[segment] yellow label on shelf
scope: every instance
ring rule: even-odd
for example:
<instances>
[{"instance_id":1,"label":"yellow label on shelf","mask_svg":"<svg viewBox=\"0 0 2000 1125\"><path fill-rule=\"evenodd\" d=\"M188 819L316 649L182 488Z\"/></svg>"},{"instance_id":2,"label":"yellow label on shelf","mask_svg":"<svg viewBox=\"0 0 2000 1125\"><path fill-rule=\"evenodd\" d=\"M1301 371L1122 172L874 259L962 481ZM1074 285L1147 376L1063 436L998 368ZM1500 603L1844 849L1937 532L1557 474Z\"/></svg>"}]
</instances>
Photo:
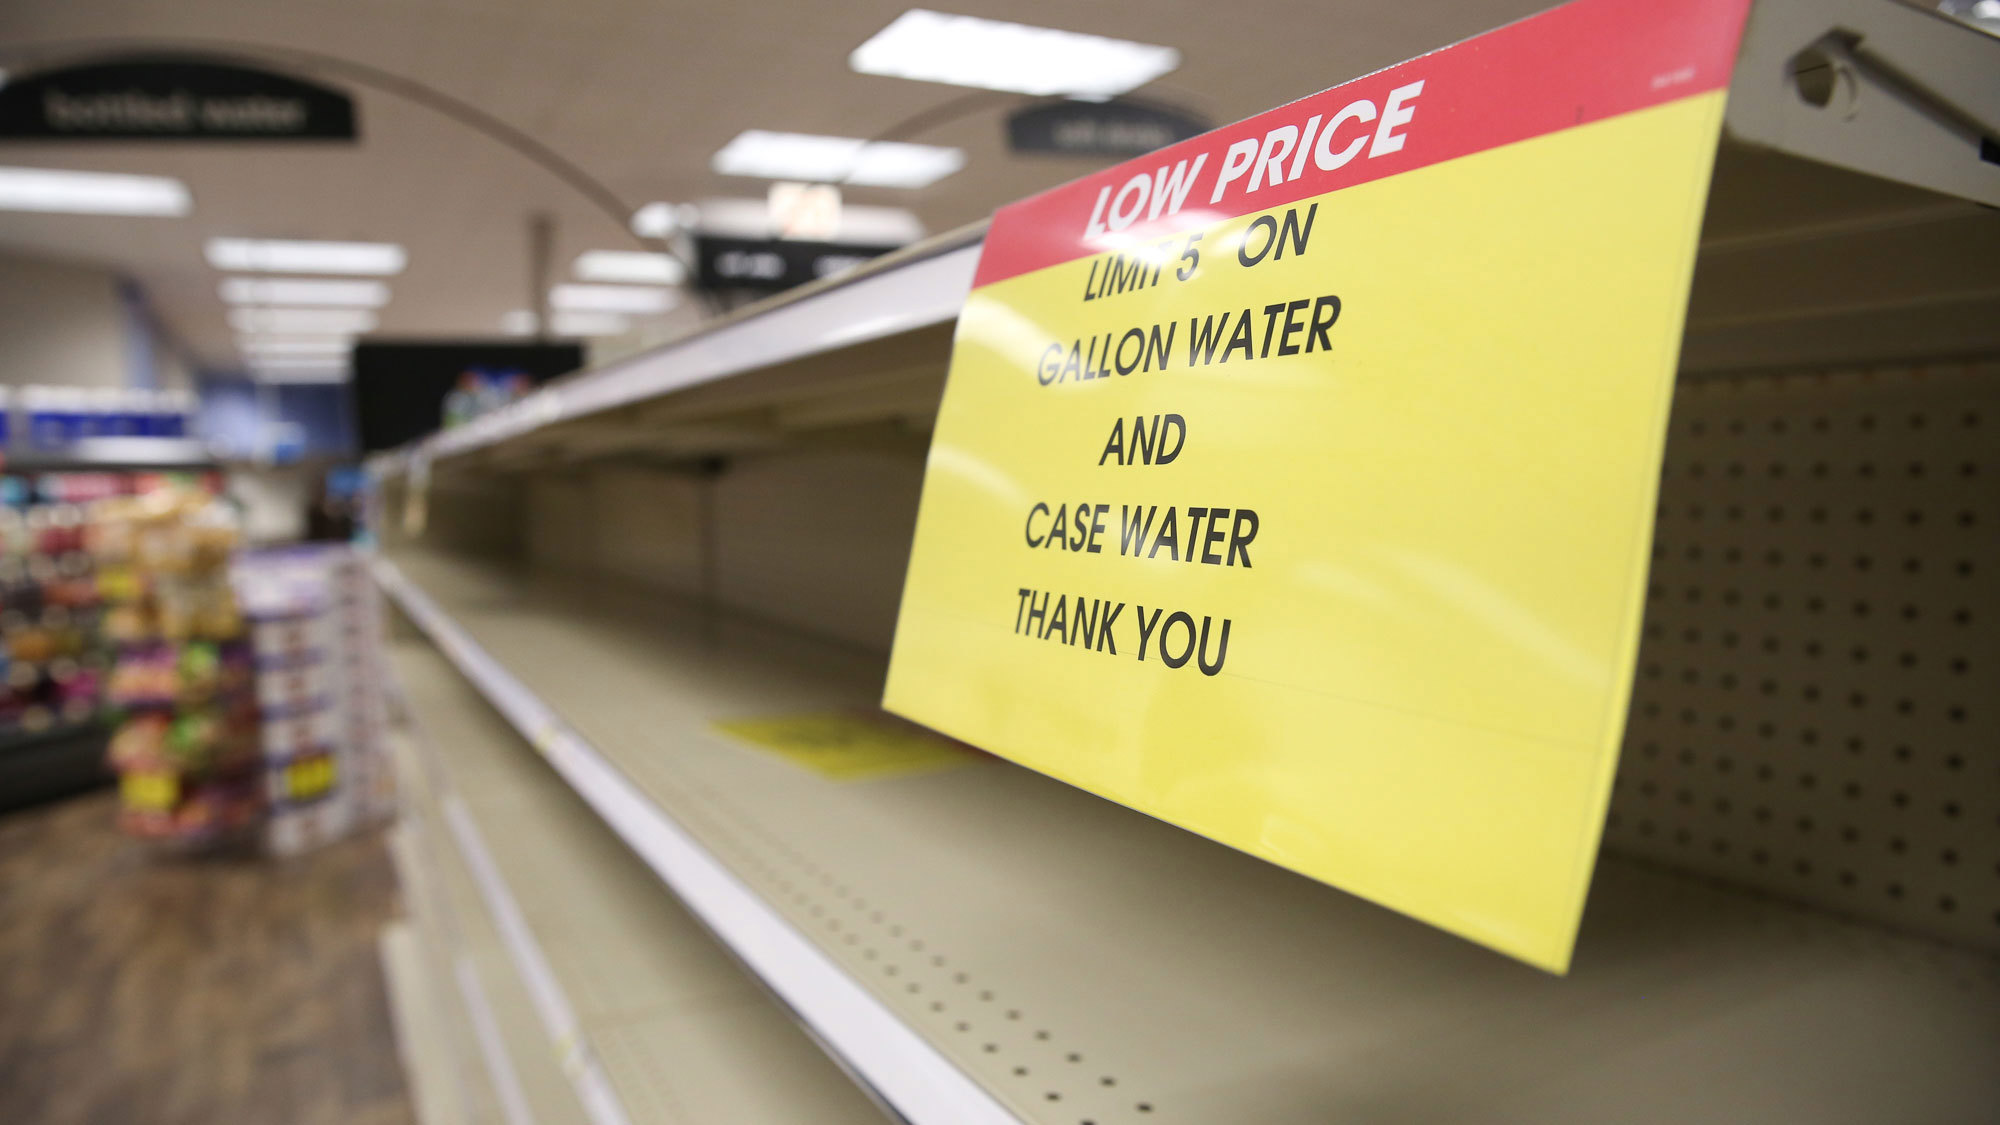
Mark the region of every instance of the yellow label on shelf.
<instances>
[{"instance_id":1,"label":"yellow label on shelf","mask_svg":"<svg viewBox=\"0 0 2000 1125\"><path fill-rule=\"evenodd\" d=\"M163 812L172 809L179 800L180 789L178 776L169 772L127 772L120 776L120 794L122 802L129 808L152 812Z\"/></svg>"},{"instance_id":2,"label":"yellow label on shelf","mask_svg":"<svg viewBox=\"0 0 2000 1125\"><path fill-rule=\"evenodd\" d=\"M1676 0L1653 6L1584 0L1004 209L994 219L957 339L932 445L883 705L955 737L1559 973L1568 967L1615 769L1639 628L1661 451L1696 246L1743 3Z\"/></svg>"},{"instance_id":3,"label":"yellow label on shelf","mask_svg":"<svg viewBox=\"0 0 2000 1125\"><path fill-rule=\"evenodd\" d=\"M287 799L296 802L310 801L326 795L332 788L336 779L335 761L331 755L320 754L299 757L283 768L283 784Z\"/></svg>"},{"instance_id":4,"label":"yellow label on shelf","mask_svg":"<svg viewBox=\"0 0 2000 1125\"><path fill-rule=\"evenodd\" d=\"M776 753L799 765L836 780L853 780L906 774L957 766L977 759L963 747L890 716L836 712L716 722L716 729L739 740Z\"/></svg>"}]
</instances>

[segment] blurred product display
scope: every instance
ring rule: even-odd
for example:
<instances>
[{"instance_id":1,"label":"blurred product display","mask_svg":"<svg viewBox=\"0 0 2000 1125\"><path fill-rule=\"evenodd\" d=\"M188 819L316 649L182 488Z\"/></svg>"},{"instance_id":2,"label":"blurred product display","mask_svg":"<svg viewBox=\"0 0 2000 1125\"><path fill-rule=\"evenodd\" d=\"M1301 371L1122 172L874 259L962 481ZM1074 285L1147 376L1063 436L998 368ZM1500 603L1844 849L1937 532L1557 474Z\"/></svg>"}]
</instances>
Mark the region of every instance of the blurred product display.
<instances>
[{"instance_id":1,"label":"blurred product display","mask_svg":"<svg viewBox=\"0 0 2000 1125\"><path fill-rule=\"evenodd\" d=\"M96 721L102 704L107 655L100 631L101 595L94 559L85 546L84 509L78 504L58 503L0 508L0 623L7 690L0 700L0 739L24 733L40 733L60 724L77 725Z\"/></svg>"},{"instance_id":2,"label":"blurred product display","mask_svg":"<svg viewBox=\"0 0 2000 1125\"><path fill-rule=\"evenodd\" d=\"M385 756L386 706L380 668L380 599L355 550L339 543L245 552L235 510L218 496L219 476L89 473L6 478L20 499L33 494L40 502L0 508L0 668L8 688L0 700L0 754L11 741L109 724L109 760L119 777L122 825L137 836L195 846L237 839L261 825L268 850L289 855L342 837L393 812L393 786Z\"/></svg>"},{"instance_id":3,"label":"blurred product display","mask_svg":"<svg viewBox=\"0 0 2000 1125\"><path fill-rule=\"evenodd\" d=\"M239 604L249 621L269 815L264 833L267 849L285 856L338 839L359 828L378 823L394 812L394 785L387 755L387 704L381 664L381 603L360 554L344 544L323 544L250 551L237 559L231 576Z\"/></svg>"},{"instance_id":4,"label":"blurred product display","mask_svg":"<svg viewBox=\"0 0 2000 1125\"><path fill-rule=\"evenodd\" d=\"M137 496L99 501L90 510L85 539L95 561L104 600L103 634L116 651L108 679L107 699L119 718L109 754L120 778L121 822L135 835L186 845L210 844L230 839L255 826L265 806L259 771L258 714L249 638L228 581L230 556L241 543L234 513L205 488L170 485Z\"/></svg>"}]
</instances>

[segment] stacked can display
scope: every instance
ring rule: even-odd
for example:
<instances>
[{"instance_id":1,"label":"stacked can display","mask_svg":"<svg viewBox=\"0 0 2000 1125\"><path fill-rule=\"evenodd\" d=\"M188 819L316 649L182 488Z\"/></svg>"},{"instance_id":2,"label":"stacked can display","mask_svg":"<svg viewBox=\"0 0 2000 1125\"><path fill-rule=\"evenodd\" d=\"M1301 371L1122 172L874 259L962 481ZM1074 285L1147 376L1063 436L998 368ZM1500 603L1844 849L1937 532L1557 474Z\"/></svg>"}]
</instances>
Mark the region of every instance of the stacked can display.
<instances>
[{"instance_id":1,"label":"stacked can display","mask_svg":"<svg viewBox=\"0 0 2000 1125\"><path fill-rule=\"evenodd\" d=\"M387 716L381 666L380 606L361 557L349 546L328 544L249 552L239 558L233 575L239 599L251 623L257 696L265 719L262 740L265 786L271 812L264 835L268 849L279 854L293 854L322 844L390 815L393 799L386 743Z\"/></svg>"},{"instance_id":2,"label":"stacked can display","mask_svg":"<svg viewBox=\"0 0 2000 1125\"><path fill-rule=\"evenodd\" d=\"M138 496L100 500L93 505L84 531L102 599L100 630L116 651L106 685L106 698L118 718L109 754L120 779L122 825L136 835L197 845L237 836L255 825L264 805L259 771L258 716L248 640L228 579L229 561L241 538L233 511L202 488L172 485Z\"/></svg>"}]
</instances>

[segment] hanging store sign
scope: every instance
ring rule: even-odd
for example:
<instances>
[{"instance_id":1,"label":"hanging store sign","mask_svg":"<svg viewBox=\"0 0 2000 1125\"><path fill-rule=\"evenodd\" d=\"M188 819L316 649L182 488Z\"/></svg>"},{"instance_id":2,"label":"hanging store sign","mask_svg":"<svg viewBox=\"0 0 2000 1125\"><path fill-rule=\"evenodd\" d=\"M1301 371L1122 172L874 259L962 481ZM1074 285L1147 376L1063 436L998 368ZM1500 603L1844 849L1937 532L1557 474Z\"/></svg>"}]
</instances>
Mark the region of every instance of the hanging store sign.
<instances>
[{"instance_id":1,"label":"hanging store sign","mask_svg":"<svg viewBox=\"0 0 2000 1125\"><path fill-rule=\"evenodd\" d=\"M1028 106L1008 116L1007 133L1010 147L1014 152L1063 155L1129 157L1142 155L1206 132L1209 124L1189 114L1168 108L1127 101L1092 102L1068 100Z\"/></svg>"},{"instance_id":2,"label":"hanging store sign","mask_svg":"<svg viewBox=\"0 0 2000 1125\"><path fill-rule=\"evenodd\" d=\"M353 140L358 136L353 101L340 91L280 74L234 64L179 57L142 57L95 63L25 76L0 87L0 139L263 141L274 140Z\"/></svg>"},{"instance_id":3,"label":"hanging store sign","mask_svg":"<svg viewBox=\"0 0 2000 1125\"><path fill-rule=\"evenodd\" d=\"M1594 861L1629 697L1665 426L1703 208L1747 0L1580 0L1004 208L994 217L962 316L929 460L884 701L889 711L1556 972L1566 970Z\"/></svg>"},{"instance_id":4,"label":"hanging store sign","mask_svg":"<svg viewBox=\"0 0 2000 1125\"><path fill-rule=\"evenodd\" d=\"M697 286L708 289L752 289L770 291L784 290L838 273L896 249L892 246L842 243L787 239L753 239L700 235L695 238Z\"/></svg>"}]
</instances>

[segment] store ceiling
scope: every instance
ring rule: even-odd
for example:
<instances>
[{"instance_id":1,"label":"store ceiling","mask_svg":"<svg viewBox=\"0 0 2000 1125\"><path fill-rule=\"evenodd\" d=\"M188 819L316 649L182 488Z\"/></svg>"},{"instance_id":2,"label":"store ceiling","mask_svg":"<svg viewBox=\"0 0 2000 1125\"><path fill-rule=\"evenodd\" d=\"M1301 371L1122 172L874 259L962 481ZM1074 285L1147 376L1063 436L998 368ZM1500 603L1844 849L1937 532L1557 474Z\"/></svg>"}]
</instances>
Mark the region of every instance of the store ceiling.
<instances>
[{"instance_id":1,"label":"store ceiling","mask_svg":"<svg viewBox=\"0 0 2000 1125\"><path fill-rule=\"evenodd\" d=\"M431 0L16 0L0 6L0 67L16 74L121 48L218 46L261 56L310 51L417 82L476 107L545 143L630 204L763 194L767 182L712 174L709 157L743 128L858 136L878 135L977 93L956 87L852 73L847 54L912 4L899 0L777 4L586 0L542 4ZM503 313L529 305L527 215L541 209L557 216L557 270L586 249L637 246L623 227L569 186L496 140L415 101L361 85L342 72L288 67L354 93L363 131L359 144L0 143L0 164L166 174L186 180L196 201L188 218L129 218L0 212L0 252L105 264L138 281L169 330L209 367L236 363L216 273L202 258L203 240L218 235L395 241L408 246L410 262L380 320L383 335L497 335ZM1182 67L1137 93L1178 104L1223 124L1547 7L1547 0L1247 0L1168 6L1137 0L960 0L932 5L943 10L1161 44L1180 50ZM898 136L967 150L967 167L923 190L848 188L847 201L910 207L934 233L985 217L998 205L1093 170L1103 161L1010 155L1002 137L1003 115L1023 98L981 94L963 113ZM691 301L670 325L653 325L653 335L692 323L701 314Z\"/></svg>"}]
</instances>

